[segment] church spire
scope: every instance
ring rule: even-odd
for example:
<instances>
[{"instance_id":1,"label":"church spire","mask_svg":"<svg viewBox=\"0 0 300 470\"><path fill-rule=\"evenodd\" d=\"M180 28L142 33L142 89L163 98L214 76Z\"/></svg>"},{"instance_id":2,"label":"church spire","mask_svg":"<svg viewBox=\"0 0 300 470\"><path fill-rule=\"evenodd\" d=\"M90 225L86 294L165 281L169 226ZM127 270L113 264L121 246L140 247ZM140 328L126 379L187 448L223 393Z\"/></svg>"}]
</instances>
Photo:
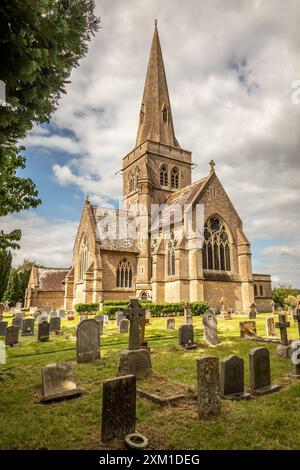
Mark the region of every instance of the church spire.
<instances>
[{"instance_id":1,"label":"church spire","mask_svg":"<svg viewBox=\"0 0 300 470\"><path fill-rule=\"evenodd\" d=\"M171 146L180 147L175 136L170 102L163 60L157 26L157 20L155 20L155 26L148 66L140 114L139 124L136 145L140 145L146 140L150 140L163 143Z\"/></svg>"}]
</instances>

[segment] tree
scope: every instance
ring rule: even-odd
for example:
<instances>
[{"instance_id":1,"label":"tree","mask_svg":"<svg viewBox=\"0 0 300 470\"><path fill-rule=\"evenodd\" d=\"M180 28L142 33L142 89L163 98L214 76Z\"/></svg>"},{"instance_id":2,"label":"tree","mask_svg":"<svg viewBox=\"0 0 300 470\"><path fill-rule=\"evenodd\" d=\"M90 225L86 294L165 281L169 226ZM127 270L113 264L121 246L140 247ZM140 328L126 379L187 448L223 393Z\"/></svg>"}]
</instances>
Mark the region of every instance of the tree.
<instances>
[{"instance_id":1,"label":"tree","mask_svg":"<svg viewBox=\"0 0 300 470\"><path fill-rule=\"evenodd\" d=\"M1 33L0 50L0 79L6 84L6 105L0 107L0 216L37 206L41 202L34 184L30 179L21 178L17 171L25 167L26 159L20 152L25 149L19 146L19 140L25 137L36 122L45 123L49 121L69 80L72 69L78 66L80 59L87 53L88 43L99 27L99 20L94 13L95 5L94 0L2 0L0 4L0 29ZM0 230L0 247L18 248L21 232L17 230L7 234Z\"/></svg>"},{"instance_id":2,"label":"tree","mask_svg":"<svg viewBox=\"0 0 300 470\"><path fill-rule=\"evenodd\" d=\"M3 302L7 302L10 306L14 306L20 299L19 298L19 280L18 275L16 269L11 269L10 272L7 287L3 297Z\"/></svg>"},{"instance_id":3,"label":"tree","mask_svg":"<svg viewBox=\"0 0 300 470\"><path fill-rule=\"evenodd\" d=\"M1 301L6 289L10 272L12 260L12 256L10 252L2 249L0 247L0 301Z\"/></svg>"},{"instance_id":4,"label":"tree","mask_svg":"<svg viewBox=\"0 0 300 470\"><path fill-rule=\"evenodd\" d=\"M283 284L276 287L278 288L273 289L272 297L275 304L279 304L281 307L285 307L285 299L290 296L295 296L299 295L300 291L297 289L293 288L291 284Z\"/></svg>"},{"instance_id":5,"label":"tree","mask_svg":"<svg viewBox=\"0 0 300 470\"><path fill-rule=\"evenodd\" d=\"M18 277L19 281L19 298L23 305L24 304L25 292L26 288L27 288L31 270L32 266L36 263L29 260L24 259L23 263L17 268Z\"/></svg>"}]
</instances>

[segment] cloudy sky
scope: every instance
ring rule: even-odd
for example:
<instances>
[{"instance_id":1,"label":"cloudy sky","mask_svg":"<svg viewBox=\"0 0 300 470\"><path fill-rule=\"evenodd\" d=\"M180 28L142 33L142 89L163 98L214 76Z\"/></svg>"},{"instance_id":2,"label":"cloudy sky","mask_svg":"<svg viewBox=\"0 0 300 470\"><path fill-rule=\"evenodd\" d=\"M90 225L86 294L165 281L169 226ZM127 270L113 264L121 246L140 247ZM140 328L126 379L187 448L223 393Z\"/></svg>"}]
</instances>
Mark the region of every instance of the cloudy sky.
<instances>
[{"instance_id":1,"label":"cloudy sky","mask_svg":"<svg viewBox=\"0 0 300 470\"><path fill-rule=\"evenodd\" d=\"M254 272L271 273L275 282L290 282L299 287L300 247L299 207L300 203L300 107L293 99L295 81L300 79L300 0L185 0L96 0L98 14L101 18L101 29L90 44L89 53L72 75L70 84L49 126L35 127L25 142L28 161L24 175L31 177L37 184L43 203L38 209L7 217L2 223L6 229L21 227L23 232L22 247L15 255L15 264L27 257L45 265L70 266L72 248L85 194L90 193L92 202L112 206L116 204L122 188L122 176L114 174L121 168L121 160L134 146L149 51L156 17L164 57L177 139L182 147L191 150L196 167L193 176L194 181L207 174L211 157L215 160L217 173L244 222L245 231L252 244Z\"/></svg>"}]
</instances>

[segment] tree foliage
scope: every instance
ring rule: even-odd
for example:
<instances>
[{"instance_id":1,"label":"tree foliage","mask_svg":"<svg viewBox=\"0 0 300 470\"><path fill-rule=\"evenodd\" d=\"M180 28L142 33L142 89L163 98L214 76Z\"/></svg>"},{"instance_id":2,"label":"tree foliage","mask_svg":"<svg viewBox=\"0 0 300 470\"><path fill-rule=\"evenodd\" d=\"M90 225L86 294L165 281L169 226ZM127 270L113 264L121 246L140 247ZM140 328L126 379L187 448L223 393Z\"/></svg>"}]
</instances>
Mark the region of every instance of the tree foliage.
<instances>
[{"instance_id":1,"label":"tree foliage","mask_svg":"<svg viewBox=\"0 0 300 470\"><path fill-rule=\"evenodd\" d=\"M11 269L10 272L6 290L3 297L3 302L8 302L9 306L13 306L20 300L19 295L19 278L16 269Z\"/></svg>"},{"instance_id":2,"label":"tree foliage","mask_svg":"<svg viewBox=\"0 0 300 470\"><path fill-rule=\"evenodd\" d=\"M1 301L5 292L7 286L12 260L12 256L10 252L2 249L0 247L0 301Z\"/></svg>"},{"instance_id":3,"label":"tree foliage","mask_svg":"<svg viewBox=\"0 0 300 470\"><path fill-rule=\"evenodd\" d=\"M285 301L289 296L293 296L294 297L300 294L300 290L293 288L291 284L283 284L276 287L278 288L273 289L273 300L274 302L284 308L286 304Z\"/></svg>"},{"instance_id":4,"label":"tree foliage","mask_svg":"<svg viewBox=\"0 0 300 470\"><path fill-rule=\"evenodd\" d=\"M36 263L29 260L25 259L24 259L23 263L17 268L18 277L19 281L19 298L23 305L24 303L25 295L25 291L28 285L28 283L32 266Z\"/></svg>"}]
</instances>

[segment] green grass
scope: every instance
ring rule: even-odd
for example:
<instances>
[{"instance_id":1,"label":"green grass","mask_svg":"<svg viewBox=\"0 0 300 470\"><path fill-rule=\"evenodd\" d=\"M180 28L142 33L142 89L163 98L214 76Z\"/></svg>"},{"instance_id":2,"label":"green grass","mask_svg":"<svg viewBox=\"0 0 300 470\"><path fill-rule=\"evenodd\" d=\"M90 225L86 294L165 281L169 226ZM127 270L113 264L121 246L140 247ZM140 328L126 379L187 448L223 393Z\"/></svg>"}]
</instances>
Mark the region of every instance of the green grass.
<instances>
[{"instance_id":1,"label":"green grass","mask_svg":"<svg viewBox=\"0 0 300 470\"><path fill-rule=\"evenodd\" d=\"M203 341L202 317L194 317L195 338L201 345L197 350L187 351L178 346L178 326L183 323L183 318L176 318L176 331L166 329L166 318L153 318L146 330L146 338L151 348L151 355L154 372L169 379L194 387L196 382L196 359L204 355L215 355L221 359L231 354L237 354L245 360L245 385L249 385L248 351L254 347L265 346L270 350L272 381L282 385L282 390L274 394L244 402L231 402L223 401L221 414L206 421L198 419L196 402L190 398L173 406L163 407L138 398L137 403L137 429L149 438L149 447L155 449L300 449L300 384L289 379L290 361L277 358L274 353L276 345L239 340L239 321L245 319L236 315L232 321L218 321L219 336L222 342L218 346L209 348ZM0 366L0 449L100 449L102 381L116 375L120 350L127 347L127 335L119 335L113 321L105 328L105 334L101 339L101 359L93 363L75 365L75 374L78 387L84 390L84 394L79 398L45 405L40 403L41 393L41 367L56 361L76 361L76 344L73 339L77 321L62 320L62 335L52 336L50 343L38 343L36 337L20 337L22 343L19 347L7 349L7 363ZM256 321L259 335L265 335L265 320L268 315L259 315ZM288 338L298 339L297 325L292 322Z\"/></svg>"}]
</instances>

